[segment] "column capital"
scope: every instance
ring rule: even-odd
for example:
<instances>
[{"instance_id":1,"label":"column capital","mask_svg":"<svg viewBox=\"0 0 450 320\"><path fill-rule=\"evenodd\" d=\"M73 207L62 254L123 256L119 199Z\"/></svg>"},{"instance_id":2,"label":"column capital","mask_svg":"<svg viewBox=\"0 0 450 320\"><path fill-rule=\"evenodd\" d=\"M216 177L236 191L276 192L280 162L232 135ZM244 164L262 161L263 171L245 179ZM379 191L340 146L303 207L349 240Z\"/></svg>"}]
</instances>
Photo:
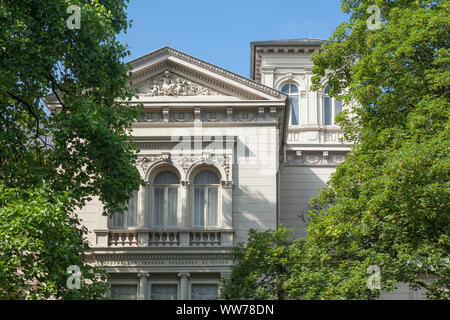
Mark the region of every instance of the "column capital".
<instances>
[{"instance_id":1,"label":"column capital","mask_svg":"<svg viewBox=\"0 0 450 320\"><path fill-rule=\"evenodd\" d=\"M137 278L138 277L142 279L143 278L147 278L151 275L147 272L148 273L144 272L141 272L137 274Z\"/></svg>"},{"instance_id":2,"label":"column capital","mask_svg":"<svg viewBox=\"0 0 450 320\"><path fill-rule=\"evenodd\" d=\"M183 279L189 278L190 277L190 273L186 272L180 272L179 274L178 272L178 277L182 278Z\"/></svg>"}]
</instances>

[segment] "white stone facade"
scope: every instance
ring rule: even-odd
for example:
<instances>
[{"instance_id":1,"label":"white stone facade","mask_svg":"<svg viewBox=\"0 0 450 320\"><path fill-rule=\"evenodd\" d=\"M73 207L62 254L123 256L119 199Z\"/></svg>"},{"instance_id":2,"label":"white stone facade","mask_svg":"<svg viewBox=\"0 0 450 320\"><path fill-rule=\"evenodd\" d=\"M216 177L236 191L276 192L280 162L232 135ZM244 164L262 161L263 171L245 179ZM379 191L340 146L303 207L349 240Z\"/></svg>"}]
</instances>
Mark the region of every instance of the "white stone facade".
<instances>
[{"instance_id":1,"label":"white stone facade","mask_svg":"<svg viewBox=\"0 0 450 320\"><path fill-rule=\"evenodd\" d=\"M322 91L317 92L309 90L312 73L311 53L320 48L322 41L305 39L293 41L252 42L251 80L242 77L168 47L163 48L132 61L133 83L140 91L133 103L143 102L146 115L134 125L133 133L139 150L137 167L147 185L137 191L125 212L115 220L102 216L102 204L95 198L78 213L89 230L89 238L93 251L92 258L104 261L110 276L113 296L129 299L214 299L218 297L220 278L229 273L232 262L228 255L233 245L246 240L249 228L261 230L275 229L280 222L295 229L295 237L304 236L306 216L309 200L326 183L338 164L344 160L349 147L340 141L342 130L333 123L334 116L342 108ZM213 179L200 182L197 178L204 171ZM170 180L160 183L163 176Z\"/></svg>"}]
</instances>

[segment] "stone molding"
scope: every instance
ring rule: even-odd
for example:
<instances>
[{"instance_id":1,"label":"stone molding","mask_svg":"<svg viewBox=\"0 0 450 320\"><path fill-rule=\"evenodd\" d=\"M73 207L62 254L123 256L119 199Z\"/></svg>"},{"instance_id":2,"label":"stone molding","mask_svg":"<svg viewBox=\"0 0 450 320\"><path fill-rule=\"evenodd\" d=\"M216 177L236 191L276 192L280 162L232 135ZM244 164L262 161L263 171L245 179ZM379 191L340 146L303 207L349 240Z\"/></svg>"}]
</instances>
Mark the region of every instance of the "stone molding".
<instances>
[{"instance_id":1,"label":"stone molding","mask_svg":"<svg viewBox=\"0 0 450 320\"><path fill-rule=\"evenodd\" d=\"M102 266L107 267L132 267L155 266L193 266L197 267L216 266L229 266L233 264L230 256L231 250L230 248L227 253L203 253L199 252L190 254L188 253L167 253L163 254L157 253L135 254L131 253L103 254L92 253L93 261L103 261Z\"/></svg>"},{"instance_id":2,"label":"stone molding","mask_svg":"<svg viewBox=\"0 0 450 320\"><path fill-rule=\"evenodd\" d=\"M246 108L238 107L225 107L203 108L199 107L185 108L167 108L169 107L160 108L146 109L144 115L133 125L154 124L164 124L171 123L176 124L202 122L203 123L247 123L262 122L271 123L278 122L281 117L281 109L276 107L255 106Z\"/></svg>"}]
</instances>

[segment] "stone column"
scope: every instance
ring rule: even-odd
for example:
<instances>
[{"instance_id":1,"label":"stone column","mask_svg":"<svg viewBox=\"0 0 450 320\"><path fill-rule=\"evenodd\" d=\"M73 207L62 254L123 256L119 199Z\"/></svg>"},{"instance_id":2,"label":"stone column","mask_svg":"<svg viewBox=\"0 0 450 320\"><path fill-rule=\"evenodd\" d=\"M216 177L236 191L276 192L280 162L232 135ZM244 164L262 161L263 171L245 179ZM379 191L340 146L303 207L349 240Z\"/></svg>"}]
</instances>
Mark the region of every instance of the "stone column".
<instances>
[{"instance_id":1,"label":"stone column","mask_svg":"<svg viewBox=\"0 0 450 320\"><path fill-rule=\"evenodd\" d=\"M147 288L149 273L138 273L139 281L138 300L147 300Z\"/></svg>"},{"instance_id":2,"label":"stone column","mask_svg":"<svg viewBox=\"0 0 450 320\"><path fill-rule=\"evenodd\" d=\"M180 277L180 300L187 300L189 296L188 291L188 279L190 276L190 274L186 272L182 272L178 274L178 277Z\"/></svg>"}]
</instances>

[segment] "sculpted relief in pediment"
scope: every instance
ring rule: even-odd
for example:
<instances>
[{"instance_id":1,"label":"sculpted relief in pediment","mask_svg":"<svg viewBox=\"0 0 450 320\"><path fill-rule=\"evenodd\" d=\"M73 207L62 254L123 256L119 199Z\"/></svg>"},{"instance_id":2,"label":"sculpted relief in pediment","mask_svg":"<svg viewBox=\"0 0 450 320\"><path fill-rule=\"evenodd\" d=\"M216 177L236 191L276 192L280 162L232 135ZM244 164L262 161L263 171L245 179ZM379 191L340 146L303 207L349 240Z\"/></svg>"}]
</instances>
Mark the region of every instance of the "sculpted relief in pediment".
<instances>
[{"instance_id":1,"label":"sculpted relief in pediment","mask_svg":"<svg viewBox=\"0 0 450 320\"><path fill-rule=\"evenodd\" d=\"M217 96L222 94L213 90L183 78L167 70L162 74L156 77L144 81L136 86L139 90L138 95L143 96L151 96L149 97L158 96Z\"/></svg>"}]
</instances>

